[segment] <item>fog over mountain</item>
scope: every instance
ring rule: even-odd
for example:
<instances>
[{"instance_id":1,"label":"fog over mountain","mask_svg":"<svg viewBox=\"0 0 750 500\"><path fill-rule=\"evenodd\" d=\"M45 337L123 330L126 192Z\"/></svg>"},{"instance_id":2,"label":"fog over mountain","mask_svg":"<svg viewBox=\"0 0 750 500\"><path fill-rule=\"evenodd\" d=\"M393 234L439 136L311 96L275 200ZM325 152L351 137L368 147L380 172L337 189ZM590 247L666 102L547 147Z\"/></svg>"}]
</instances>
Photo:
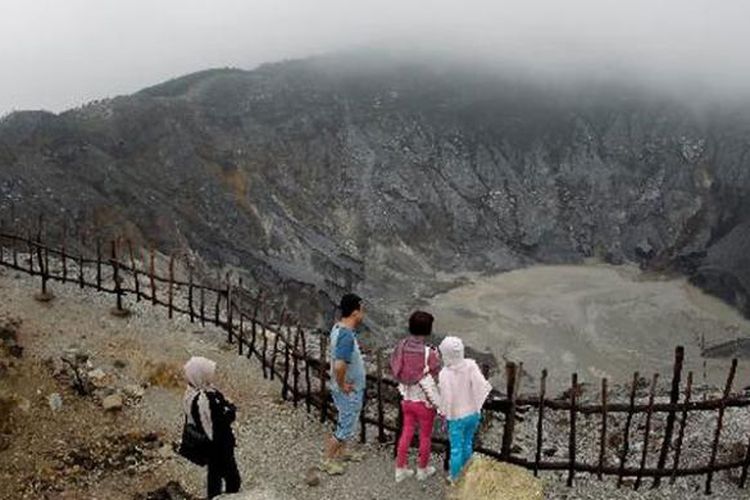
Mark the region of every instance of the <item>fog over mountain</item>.
<instances>
[{"instance_id":1,"label":"fog over mountain","mask_svg":"<svg viewBox=\"0 0 750 500\"><path fill-rule=\"evenodd\" d=\"M3 0L0 21L0 66L4 75L0 82L0 114L15 109L46 109L58 112L91 100L131 93L154 83L204 68L229 66L249 69L266 62L366 47L419 53L422 58L451 56L478 67L518 65L553 81L562 74L591 76L597 74L641 79L671 89L686 87L695 95L734 96L750 88L750 59L743 54L750 41L746 25L750 7L743 1L676 0L619 2L614 0L524 1L419 1L269 0L220 0L104 1Z\"/></svg>"}]
</instances>

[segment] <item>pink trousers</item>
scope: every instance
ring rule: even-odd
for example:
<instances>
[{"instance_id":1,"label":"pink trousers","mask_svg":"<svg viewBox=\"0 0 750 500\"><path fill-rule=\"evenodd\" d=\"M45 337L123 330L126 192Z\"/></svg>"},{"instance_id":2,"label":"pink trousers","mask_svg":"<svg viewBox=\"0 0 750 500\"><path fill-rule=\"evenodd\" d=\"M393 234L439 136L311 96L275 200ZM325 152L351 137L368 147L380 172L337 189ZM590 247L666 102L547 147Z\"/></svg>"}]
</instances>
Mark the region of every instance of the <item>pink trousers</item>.
<instances>
[{"instance_id":1,"label":"pink trousers","mask_svg":"<svg viewBox=\"0 0 750 500\"><path fill-rule=\"evenodd\" d=\"M431 438L436 411L434 408L428 408L424 402L410 401L403 400L401 404L403 413L403 426L398 444L396 464L396 468L406 468L408 461L408 452L415 430L416 425L419 424L419 445L418 468L426 468L429 463L431 451Z\"/></svg>"}]
</instances>

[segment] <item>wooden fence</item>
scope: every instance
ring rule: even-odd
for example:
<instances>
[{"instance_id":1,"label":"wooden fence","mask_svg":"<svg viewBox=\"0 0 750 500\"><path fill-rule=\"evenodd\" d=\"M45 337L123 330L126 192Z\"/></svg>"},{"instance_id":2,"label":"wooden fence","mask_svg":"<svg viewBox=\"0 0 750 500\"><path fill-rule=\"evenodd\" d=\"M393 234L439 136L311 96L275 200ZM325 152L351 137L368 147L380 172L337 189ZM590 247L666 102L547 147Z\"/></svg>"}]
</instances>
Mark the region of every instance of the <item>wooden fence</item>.
<instances>
[{"instance_id":1,"label":"wooden fence","mask_svg":"<svg viewBox=\"0 0 750 500\"><path fill-rule=\"evenodd\" d=\"M567 474L567 485L572 485L577 472L614 477L620 487L627 479L637 490L648 477L655 488L666 478L672 483L681 476L705 476L705 493L710 493L714 474L723 471L735 472L740 489L745 487L750 460L750 442L744 441L741 456L722 461L718 460L726 410L750 407L750 398L732 392L738 361L733 360L720 398L693 400L693 373L683 374L684 348L677 347L667 402L656 402L658 374L649 381L646 399L637 397L644 384L638 372L634 374L626 402L610 400L608 379L602 379L598 403L581 402L581 386L575 373L564 398L550 398L547 394L547 370L542 371L537 395L518 394L519 367L513 362L505 366L505 393L494 391L484 407L485 421L502 423L496 436L493 424L482 434L476 448L479 453L532 470L536 476L541 471L562 471ZM320 330L303 327L281 303L272 304L270 295L247 289L240 280L233 282L230 275L198 279L186 259L169 256L163 264L165 271L157 270L157 252L137 250L127 241L97 242L91 255L67 252L65 241L57 249L44 244L40 234L23 236L8 231L0 232L0 266L40 277L42 301L50 298L49 282L65 283L114 295L113 314L127 315L125 297L166 308L167 315L184 314L192 321L219 326L226 332L226 340L236 346L238 354L258 360L264 377L281 381L281 396L296 406L303 404L307 412L316 412L323 423L336 417L329 395L329 369L327 335ZM360 440L366 442L371 431L379 443L396 442L401 423L400 400L396 383L387 375L385 351L380 350L367 353L370 359L364 410L361 415ZM698 414L708 412L716 417L704 463L683 464L687 424ZM567 458L552 461L544 451L554 434L544 431L551 421L559 422L562 417L567 431ZM531 409L535 415L532 455L524 457L516 450L517 425ZM596 422L596 460L582 459L581 418ZM446 437L438 432L433 439L435 449L448 455ZM618 447L615 461L606 457L614 442ZM664 421L658 432L653 424L658 417ZM640 427L633 422L639 416L643 421ZM654 443L661 443L654 452Z\"/></svg>"}]
</instances>

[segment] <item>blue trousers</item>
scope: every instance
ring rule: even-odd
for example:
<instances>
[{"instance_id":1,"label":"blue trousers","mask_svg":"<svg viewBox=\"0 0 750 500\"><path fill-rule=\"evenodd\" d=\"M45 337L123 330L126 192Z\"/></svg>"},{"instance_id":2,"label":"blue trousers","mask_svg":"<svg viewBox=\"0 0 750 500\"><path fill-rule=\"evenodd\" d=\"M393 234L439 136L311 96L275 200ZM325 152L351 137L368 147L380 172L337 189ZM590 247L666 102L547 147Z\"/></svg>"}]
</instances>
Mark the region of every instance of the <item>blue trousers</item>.
<instances>
[{"instance_id":1,"label":"blue trousers","mask_svg":"<svg viewBox=\"0 0 750 500\"><path fill-rule=\"evenodd\" d=\"M471 457L473 452L474 437L478 429L481 418L480 414L476 413L462 418L448 421L448 431L450 443L450 475L453 480L457 479L465 465Z\"/></svg>"}]
</instances>

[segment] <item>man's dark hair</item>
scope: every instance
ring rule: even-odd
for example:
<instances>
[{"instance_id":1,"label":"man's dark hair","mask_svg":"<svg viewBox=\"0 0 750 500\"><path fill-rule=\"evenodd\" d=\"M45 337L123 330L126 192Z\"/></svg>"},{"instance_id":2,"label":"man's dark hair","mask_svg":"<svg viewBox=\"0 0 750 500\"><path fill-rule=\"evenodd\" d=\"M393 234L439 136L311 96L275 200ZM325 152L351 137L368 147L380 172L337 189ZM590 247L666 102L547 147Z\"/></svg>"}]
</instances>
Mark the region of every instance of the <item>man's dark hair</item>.
<instances>
[{"instance_id":1,"label":"man's dark hair","mask_svg":"<svg viewBox=\"0 0 750 500\"><path fill-rule=\"evenodd\" d=\"M361 309L362 298L355 294L351 293L347 294L341 297L340 306L342 318L346 318L352 315L356 311Z\"/></svg>"},{"instance_id":2,"label":"man's dark hair","mask_svg":"<svg viewBox=\"0 0 750 500\"><path fill-rule=\"evenodd\" d=\"M409 330L411 334L421 336L427 336L431 335L434 318L431 314L423 311L416 311L409 317Z\"/></svg>"}]
</instances>

